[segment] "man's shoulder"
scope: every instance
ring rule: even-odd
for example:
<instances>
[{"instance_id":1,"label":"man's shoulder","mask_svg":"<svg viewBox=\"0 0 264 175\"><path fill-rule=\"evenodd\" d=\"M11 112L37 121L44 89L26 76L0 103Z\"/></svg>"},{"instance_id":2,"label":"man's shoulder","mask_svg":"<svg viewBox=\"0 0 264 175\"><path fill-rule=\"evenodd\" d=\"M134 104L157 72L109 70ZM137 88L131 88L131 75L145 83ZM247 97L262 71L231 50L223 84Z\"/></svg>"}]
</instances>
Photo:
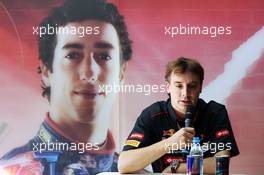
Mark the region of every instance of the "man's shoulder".
<instances>
[{"instance_id":1,"label":"man's shoulder","mask_svg":"<svg viewBox=\"0 0 264 175\"><path fill-rule=\"evenodd\" d=\"M169 102L165 101L158 101L154 103L145 108L142 113L145 116L147 116L151 118L158 116L163 115L167 113L167 103Z\"/></svg>"},{"instance_id":2,"label":"man's shoulder","mask_svg":"<svg viewBox=\"0 0 264 175\"><path fill-rule=\"evenodd\" d=\"M212 111L217 111L221 110L225 108L225 105L224 105L213 100L209 101L208 103L203 100L204 99L199 99L198 104L200 109L204 109Z\"/></svg>"},{"instance_id":3,"label":"man's shoulder","mask_svg":"<svg viewBox=\"0 0 264 175\"><path fill-rule=\"evenodd\" d=\"M222 104L212 100L207 103L201 99L199 99L198 103L199 107L198 109L200 114L204 117L206 118L207 117L212 118L212 117L214 118L218 116L221 116L221 118L223 114L227 114L226 110L225 105Z\"/></svg>"},{"instance_id":4,"label":"man's shoulder","mask_svg":"<svg viewBox=\"0 0 264 175\"><path fill-rule=\"evenodd\" d=\"M14 148L5 154L0 158L0 161L4 161L9 160L16 156L20 154L25 153L29 151L30 151L29 145L28 143L24 145L19 147Z\"/></svg>"},{"instance_id":5,"label":"man's shoulder","mask_svg":"<svg viewBox=\"0 0 264 175\"><path fill-rule=\"evenodd\" d=\"M43 167L40 161L35 159L34 154L34 152L29 149L27 145L25 145L14 149L10 151L6 154L0 159L0 166L2 170L11 174L28 174L29 172L35 174L43 174Z\"/></svg>"}]
</instances>

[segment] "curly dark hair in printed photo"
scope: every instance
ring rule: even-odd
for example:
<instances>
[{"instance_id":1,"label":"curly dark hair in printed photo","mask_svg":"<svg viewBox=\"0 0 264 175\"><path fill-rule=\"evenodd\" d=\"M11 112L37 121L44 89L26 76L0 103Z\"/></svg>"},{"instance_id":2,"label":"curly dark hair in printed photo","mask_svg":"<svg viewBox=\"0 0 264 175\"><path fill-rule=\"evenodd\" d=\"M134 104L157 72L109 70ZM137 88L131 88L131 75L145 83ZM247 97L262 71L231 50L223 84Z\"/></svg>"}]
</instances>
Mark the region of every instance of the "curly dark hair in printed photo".
<instances>
[{"instance_id":1,"label":"curly dark hair in printed photo","mask_svg":"<svg viewBox=\"0 0 264 175\"><path fill-rule=\"evenodd\" d=\"M127 27L125 23L124 18L119 12L117 8L113 3L109 3L105 0L66 0L62 6L53 8L47 17L43 19L39 26L40 27L44 27L47 29L48 27L53 28L67 25L67 23L74 22L80 22L86 20L97 20L109 23L113 25L117 32L119 38L121 50L121 63L124 63L131 59L132 53L132 42L129 38ZM48 70L52 73L52 67L53 63L54 51L57 43L56 37L56 33L52 34L48 34L48 32L40 37L39 35L38 39L39 59L47 66ZM42 95L45 97L50 98L50 87L47 87L42 81ZM42 73L40 67L38 67L38 73Z\"/></svg>"}]
</instances>

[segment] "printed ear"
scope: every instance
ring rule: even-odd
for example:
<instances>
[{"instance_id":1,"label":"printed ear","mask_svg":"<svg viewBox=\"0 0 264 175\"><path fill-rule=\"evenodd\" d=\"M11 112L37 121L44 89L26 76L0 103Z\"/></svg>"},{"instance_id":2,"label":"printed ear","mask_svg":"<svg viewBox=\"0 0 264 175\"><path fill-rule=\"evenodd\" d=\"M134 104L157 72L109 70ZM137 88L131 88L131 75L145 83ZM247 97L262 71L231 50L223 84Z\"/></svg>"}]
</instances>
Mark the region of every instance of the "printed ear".
<instances>
[{"instance_id":1,"label":"printed ear","mask_svg":"<svg viewBox=\"0 0 264 175\"><path fill-rule=\"evenodd\" d=\"M170 88L169 90L170 83L166 81L165 80L165 85L167 93L169 94L170 92Z\"/></svg>"},{"instance_id":2,"label":"printed ear","mask_svg":"<svg viewBox=\"0 0 264 175\"><path fill-rule=\"evenodd\" d=\"M41 61L40 60L40 65L41 73L42 81L46 87L49 87L50 85L50 81L49 74L50 72L46 64L45 64Z\"/></svg>"},{"instance_id":3,"label":"printed ear","mask_svg":"<svg viewBox=\"0 0 264 175\"><path fill-rule=\"evenodd\" d=\"M120 78L120 82L122 82L124 80L125 72L127 64L128 63L123 63L121 66L119 78Z\"/></svg>"}]
</instances>

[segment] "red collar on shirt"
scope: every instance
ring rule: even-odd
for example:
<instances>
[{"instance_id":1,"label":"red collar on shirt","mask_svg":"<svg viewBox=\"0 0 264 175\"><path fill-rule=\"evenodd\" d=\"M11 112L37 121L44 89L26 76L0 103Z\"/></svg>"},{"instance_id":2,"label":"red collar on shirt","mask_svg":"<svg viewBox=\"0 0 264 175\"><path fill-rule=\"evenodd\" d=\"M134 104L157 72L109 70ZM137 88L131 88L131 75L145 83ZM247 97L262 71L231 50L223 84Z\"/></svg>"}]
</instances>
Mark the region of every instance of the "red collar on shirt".
<instances>
[{"instance_id":1,"label":"red collar on shirt","mask_svg":"<svg viewBox=\"0 0 264 175\"><path fill-rule=\"evenodd\" d=\"M113 136L110 130L108 130L107 135L107 137L104 144L103 143L103 148L100 147L99 150L87 150L86 152L94 154L109 154L114 152L115 148L115 144ZM81 143L75 139L72 138L63 131L50 117L49 112L47 112L46 115L45 121L49 126L52 129L57 133L62 136L69 140L70 141L74 143Z\"/></svg>"}]
</instances>

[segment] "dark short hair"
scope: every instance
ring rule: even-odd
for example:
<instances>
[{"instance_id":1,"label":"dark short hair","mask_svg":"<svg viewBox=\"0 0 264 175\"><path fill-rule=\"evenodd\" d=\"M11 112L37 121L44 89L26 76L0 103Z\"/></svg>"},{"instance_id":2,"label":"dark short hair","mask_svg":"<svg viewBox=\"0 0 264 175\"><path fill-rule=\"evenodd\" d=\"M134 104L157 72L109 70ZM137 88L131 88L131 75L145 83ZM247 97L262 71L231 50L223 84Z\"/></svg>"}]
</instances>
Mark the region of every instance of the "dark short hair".
<instances>
[{"instance_id":1,"label":"dark short hair","mask_svg":"<svg viewBox=\"0 0 264 175\"><path fill-rule=\"evenodd\" d=\"M124 18L119 12L117 8L113 3L109 3L105 0L66 0L62 6L53 8L50 12L48 16L42 20L39 27L43 27L48 28L48 26L53 27L57 27L64 26L71 22L78 22L91 19L92 20L97 20L109 23L113 25L117 32L119 39L121 50L121 63L124 63L131 59L132 53L132 41L130 40ZM53 72L52 68L53 62L54 52L57 42L56 33L52 34L46 33L38 37L39 59L45 64L50 72ZM47 87L42 81L42 95L45 96L50 97L50 87ZM39 66L38 71L41 74L41 70Z\"/></svg>"},{"instance_id":2,"label":"dark short hair","mask_svg":"<svg viewBox=\"0 0 264 175\"><path fill-rule=\"evenodd\" d=\"M197 61L193 59L182 57L181 57L177 59L168 63L166 67L165 78L166 81L169 82L170 82L171 74L174 73L181 73L190 72L198 76L200 80L201 85L202 84L204 79L204 70L200 63Z\"/></svg>"}]
</instances>

